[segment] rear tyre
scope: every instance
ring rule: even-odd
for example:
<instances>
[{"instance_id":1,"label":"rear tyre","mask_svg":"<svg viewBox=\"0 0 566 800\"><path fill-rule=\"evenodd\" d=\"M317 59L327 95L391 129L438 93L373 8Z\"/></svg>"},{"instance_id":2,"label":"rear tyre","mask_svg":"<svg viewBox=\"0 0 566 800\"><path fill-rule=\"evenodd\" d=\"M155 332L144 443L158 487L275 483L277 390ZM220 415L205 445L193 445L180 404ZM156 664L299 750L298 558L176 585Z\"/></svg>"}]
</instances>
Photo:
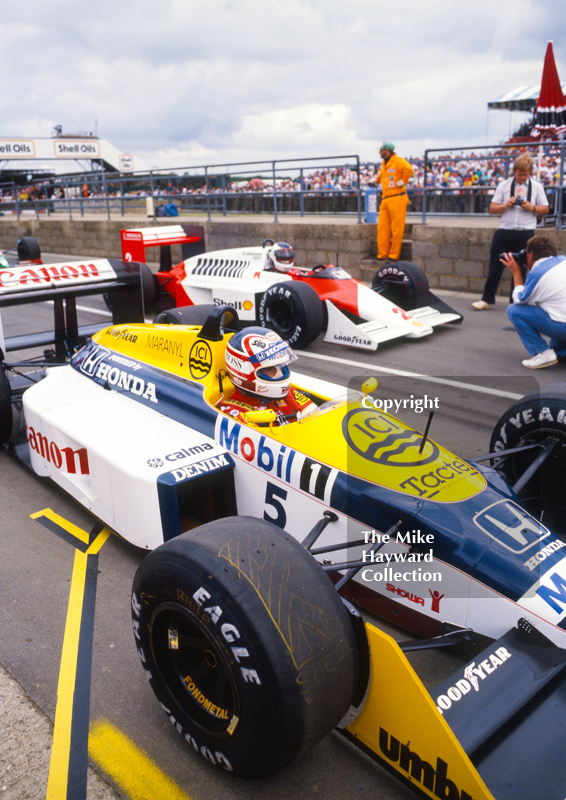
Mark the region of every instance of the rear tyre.
<instances>
[{"instance_id":1,"label":"rear tyre","mask_svg":"<svg viewBox=\"0 0 566 800\"><path fill-rule=\"evenodd\" d=\"M216 307L211 304L202 304L168 309L159 313L154 319L154 324L189 325L203 325L212 310Z\"/></svg>"},{"instance_id":2,"label":"rear tyre","mask_svg":"<svg viewBox=\"0 0 566 800\"><path fill-rule=\"evenodd\" d=\"M281 529L265 521L249 517L229 517L210 523L161 545L142 562L134 578L132 601L133 626L140 657L156 696L182 737L213 764L242 777L259 778L276 773L332 730L350 706L358 680L358 656L353 629L343 605L332 584L308 552Z\"/></svg>"},{"instance_id":3,"label":"rear tyre","mask_svg":"<svg viewBox=\"0 0 566 800\"><path fill-rule=\"evenodd\" d=\"M161 288L157 278L146 264L140 263L142 286L144 301L144 306L146 313L152 310L157 304L159 300L161 292Z\"/></svg>"},{"instance_id":4,"label":"rear tyre","mask_svg":"<svg viewBox=\"0 0 566 800\"><path fill-rule=\"evenodd\" d=\"M5 444L10 438L12 430L13 418L13 413L11 401L11 394L9 382L4 370L0 365L0 445Z\"/></svg>"},{"instance_id":5,"label":"rear tyre","mask_svg":"<svg viewBox=\"0 0 566 800\"><path fill-rule=\"evenodd\" d=\"M565 525L562 512L565 506L564 489L566 482L566 384L552 384L523 398L507 410L496 423L490 440L490 452L545 442L549 439L557 442L555 448L521 493L521 498L530 511L554 529L564 530ZM493 465L511 486L515 484L539 453L539 448L518 452L502 459L494 459Z\"/></svg>"},{"instance_id":6,"label":"rear tyre","mask_svg":"<svg viewBox=\"0 0 566 800\"><path fill-rule=\"evenodd\" d=\"M315 290L307 284L296 281L273 284L264 294L259 305L259 319L262 326L270 328L293 346L302 347L307 345L317 338L324 326L324 316L323 305Z\"/></svg>"},{"instance_id":7,"label":"rear tyre","mask_svg":"<svg viewBox=\"0 0 566 800\"><path fill-rule=\"evenodd\" d=\"M158 280L151 270L146 264L140 263L140 271L145 314L148 314L157 304L161 295L161 288ZM106 292L103 296L104 301L108 309L112 312L112 294Z\"/></svg>"},{"instance_id":8,"label":"rear tyre","mask_svg":"<svg viewBox=\"0 0 566 800\"><path fill-rule=\"evenodd\" d=\"M41 253L39 244L35 237L31 236L20 237L17 243L17 252L19 261L30 261L39 260L41 257Z\"/></svg>"},{"instance_id":9,"label":"rear tyre","mask_svg":"<svg viewBox=\"0 0 566 800\"><path fill-rule=\"evenodd\" d=\"M420 267L411 262L403 261L385 263L375 274L372 283L372 289L377 292L396 305L406 310L410 310L419 306L419 293L429 289L428 279Z\"/></svg>"}]
</instances>

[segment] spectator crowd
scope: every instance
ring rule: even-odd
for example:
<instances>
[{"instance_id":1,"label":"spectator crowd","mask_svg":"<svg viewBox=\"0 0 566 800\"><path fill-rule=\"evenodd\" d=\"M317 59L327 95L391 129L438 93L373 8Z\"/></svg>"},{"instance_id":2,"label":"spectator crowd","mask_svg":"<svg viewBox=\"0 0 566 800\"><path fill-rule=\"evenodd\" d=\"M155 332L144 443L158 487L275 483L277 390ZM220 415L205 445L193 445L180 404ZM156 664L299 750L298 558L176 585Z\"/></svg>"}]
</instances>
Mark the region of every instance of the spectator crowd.
<instances>
[{"instance_id":1,"label":"spectator crowd","mask_svg":"<svg viewBox=\"0 0 566 800\"><path fill-rule=\"evenodd\" d=\"M526 142L517 147L507 149L503 144L499 150L488 152L463 152L446 156L434 153L434 160L428 159L426 171L426 187L429 192L460 194L469 189L488 187L493 189L511 172L513 160L523 153L530 153L535 163L534 176L547 187L559 185L561 142L554 141L528 147ZM141 186L142 178L133 179L124 177L120 185L110 177L106 193L100 182L90 181L84 184L79 179L75 186L70 179L66 188L57 179L41 181L27 187L17 187L19 201L50 199L118 197L123 196L148 196L195 195L225 193L255 193L272 194L274 190L273 180L265 177L243 178L210 176L208 182L201 176L176 175L169 177L154 173L153 192L149 185ZM285 171L294 172L293 176L275 177L275 188L278 193L306 192L312 195L340 195L375 186L379 163L366 162L359 165L359 173L354 165L334 166L311 170L304 168L301 175L298 169ZM410 192L422 190L425 183L424 158L408 157L407 161L413 166L414 174L408 186ZM0 201L14 201L14 188L0 183Z\"/></svg>"}]
</instances>

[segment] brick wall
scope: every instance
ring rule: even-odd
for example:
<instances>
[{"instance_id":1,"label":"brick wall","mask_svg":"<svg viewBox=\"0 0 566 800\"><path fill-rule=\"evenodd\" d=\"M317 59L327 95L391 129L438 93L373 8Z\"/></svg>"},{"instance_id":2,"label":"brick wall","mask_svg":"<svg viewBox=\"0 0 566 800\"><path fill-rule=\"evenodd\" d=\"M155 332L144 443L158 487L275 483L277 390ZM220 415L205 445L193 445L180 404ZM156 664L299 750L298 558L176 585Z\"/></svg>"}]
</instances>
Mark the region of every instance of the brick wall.
<instances>
[{"instance_id":1,"label":"brick wall","mask_svg":"<svg viewBox=\"0 0 566 800\"><path fill-rule=\"evenodd\" d=\"M494 231L493 227L480 228L448 227L414 225L412 236L412 260L419 264L427 275L431 288L440 288L471 292L481 294L487 273L490 246ZM566 230L549 229L538 230L556 242L559 252L566 253ZM508 294L510 281L505 274L499 288L499 294Z\"/></svg>"}]
</instances>

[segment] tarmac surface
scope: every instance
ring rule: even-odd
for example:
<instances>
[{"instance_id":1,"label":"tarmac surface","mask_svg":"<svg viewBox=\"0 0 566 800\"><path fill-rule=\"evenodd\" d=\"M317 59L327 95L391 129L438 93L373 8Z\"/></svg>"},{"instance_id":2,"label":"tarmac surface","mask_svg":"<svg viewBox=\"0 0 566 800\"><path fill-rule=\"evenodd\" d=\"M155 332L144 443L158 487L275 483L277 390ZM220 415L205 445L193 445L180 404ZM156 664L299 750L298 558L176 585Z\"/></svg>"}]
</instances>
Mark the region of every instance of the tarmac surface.
<instances>
[{"instance_id":1,"label":"tarmac surface","mask_svg":"<svg viewBox=\"0 0 566 800\"><path fill-rule=\"evenodd\" d=\"M53 621L49 615L57 606L55 591L57 563L68 558L55 545L47 563L34 542L35 523L23 522L21 532L16 526L21 518L51 502L76 523L85 525L90 515L51 485L31 476L6 453L0 455L0 494L3 498L3 522L0 531L4 554L16 536L21 580L0 590L0 623L2 627L0 682L0 800L34 800L45 797L53 731L52 725L59 644L48 650L44 642L46 619L51 637L58 641L60 621ZM468 458L486 451L485 432L478 436L478 421L497 419L498 409L511 405L511 397L527 393L532 379L545 385L566 379L566 367L561 365L534 373L521 368L523 349L504 313L504 300L489 312L473 312L469 305L478 297L454 292L437 292L467 317L460 329L441 330L419 342L390 343L381 347L375 355L317 342L301 355L300 371L346 385L351 378L374 368L381 383L412 380L416 374L426 374L441 382L448 378L465 382L460 395L446 402L447 430L442 442ZM378 795L384 800L404 800L414 795L344 741L332 735L316 748L316 754L287 770L281 779L261 783L220 781L205 763L182 765L186 748L156 704L138 665L135 652L123 662L113 647L130 623L121 619L117 625L115 608L101 602L99 634L95 644L94 670L101 674L100 684L93 685L94 703L112 702L118 718L138 726L140 717L145 724L140 733L141 748L149 751L184 788L170 798L205 800L214 797L295 800L309 794L330 800L354 793L360 800ZM114 536L102 556L102 598L117 597L127 606L129 594L128 576L141 557ZM88 779L88 800L141 800L142 796L110 785L91 768ZM461 658L444 653L429 667L425 656L418 658L429 684L435 685L462 663ZM508 398L473 392L466 382L503 387ZM41 591L45 608L34 610L34 592ZM129 691L139 698L139 709L128 708ZM142 798L164 800L148 791ZM68 593L68 583L62 582L61 595ZM34 649L25 645L35 636ZM123 689L124 677L128 675L128 690ZM5 563L5 576L13 567ZM25 623L32 631L19 630Z\"/></svg>"}]
</instances>

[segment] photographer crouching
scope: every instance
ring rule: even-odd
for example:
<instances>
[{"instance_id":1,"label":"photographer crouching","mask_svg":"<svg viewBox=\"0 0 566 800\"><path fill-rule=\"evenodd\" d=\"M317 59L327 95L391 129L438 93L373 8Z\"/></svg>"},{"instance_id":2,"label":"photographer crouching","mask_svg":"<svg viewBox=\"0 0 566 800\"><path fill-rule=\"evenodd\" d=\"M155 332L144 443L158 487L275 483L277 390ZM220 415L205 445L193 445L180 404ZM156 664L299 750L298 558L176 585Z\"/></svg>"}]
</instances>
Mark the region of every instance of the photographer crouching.
<instances>
[{"instance_id":1,"label":"photographer crouching","mask_svg":"<svg viewBox=\"0 0 566 800\"><path fill-rule=\"evenodd\" d=\"M555 364L560 360L566 361L566 256L558 256L556 245L545 235L537 235L528 240L526 250L519 253L504 253L501 258L501 263L510 270L514 278L513 303L507 307L507 314L531 358L522 361L523 366L530 369L544 368ZM527 276L524 282L521 269L522 263L526 266ZM549 337L549 343L542 337Z\"/></svg>"}]
</instances>

